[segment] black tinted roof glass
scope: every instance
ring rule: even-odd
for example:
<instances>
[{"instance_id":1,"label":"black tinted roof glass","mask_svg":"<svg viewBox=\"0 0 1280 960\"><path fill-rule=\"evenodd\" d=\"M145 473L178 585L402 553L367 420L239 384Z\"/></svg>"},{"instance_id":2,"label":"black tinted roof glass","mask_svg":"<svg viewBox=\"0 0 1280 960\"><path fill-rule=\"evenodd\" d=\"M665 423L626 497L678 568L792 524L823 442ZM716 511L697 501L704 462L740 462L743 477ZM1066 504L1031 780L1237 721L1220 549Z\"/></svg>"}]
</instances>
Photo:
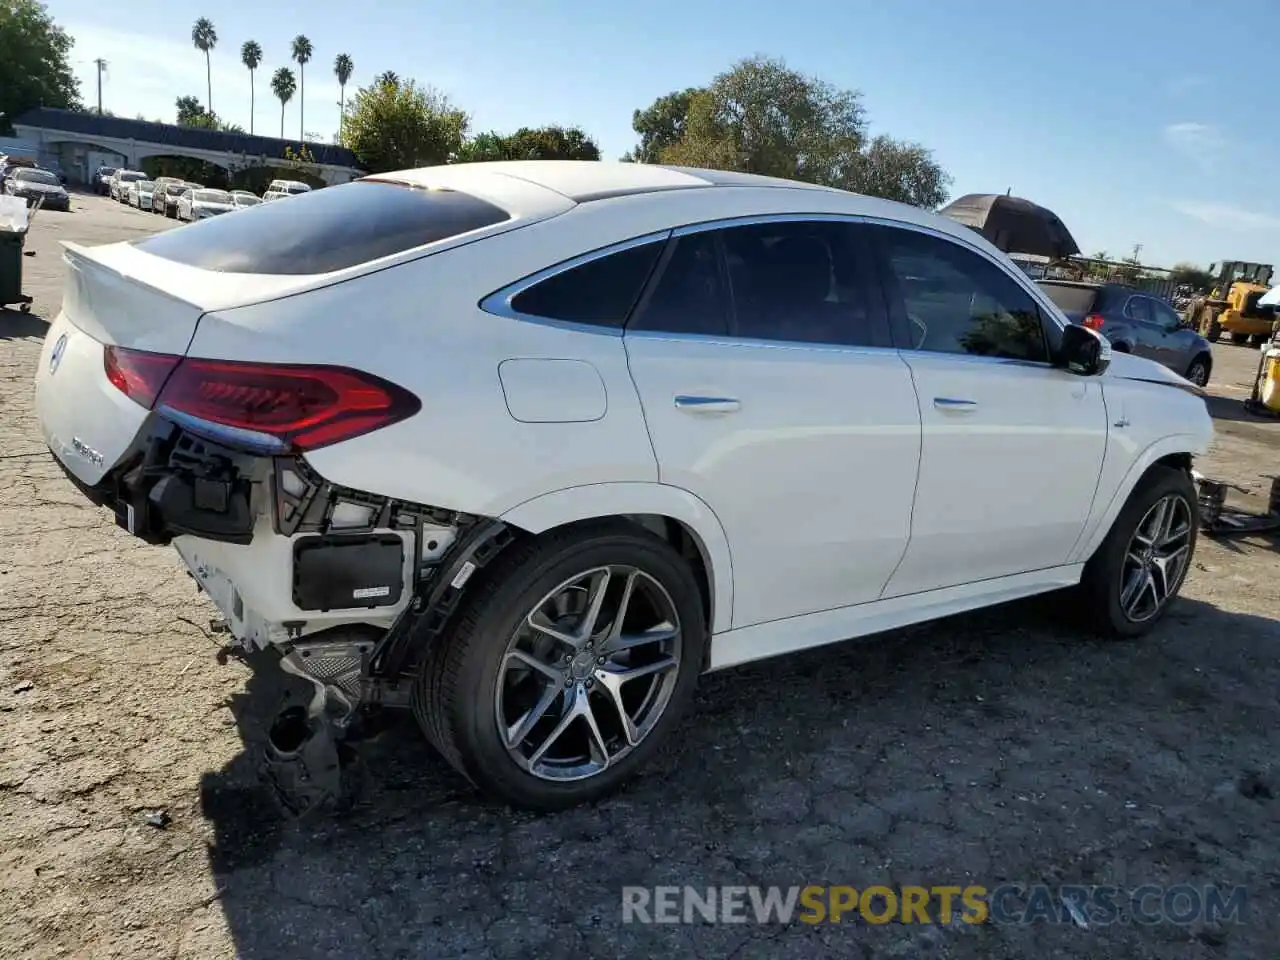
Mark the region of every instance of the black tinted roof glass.
<instances>
[{"instance_id":1,"label":"black tinted roof glass","mask_svg":"<svg viewBox=\"0 0 1280 960\"><path fill-rule=\"evenodd\" d=\"M385 182L359 181L298 195L286 203L267 203L244 209L234 217L213 218L134 242L141 250L166 259L207 270L238 273L304 275L336 271L509 220L509 213L486 201L457 191L423 189Z\"/></svg>"}]
</instances>

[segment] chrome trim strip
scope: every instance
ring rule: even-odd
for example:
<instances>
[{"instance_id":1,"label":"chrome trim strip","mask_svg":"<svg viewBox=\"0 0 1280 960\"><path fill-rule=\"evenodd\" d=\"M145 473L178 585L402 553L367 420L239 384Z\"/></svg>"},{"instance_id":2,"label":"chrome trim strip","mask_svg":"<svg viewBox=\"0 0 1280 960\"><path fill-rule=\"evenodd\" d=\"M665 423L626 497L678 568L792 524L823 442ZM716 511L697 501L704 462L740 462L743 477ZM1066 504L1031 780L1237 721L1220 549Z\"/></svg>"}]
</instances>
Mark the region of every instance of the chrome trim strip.
<instances>
[{"instance_id":1,"label":"chrome trim strip","mask_svg":"<svg viewBox=\"0 0 1280 960\"><path fill-rule=\"evenodd\" d=\"M703 334L640 330L626 330L627 340L650 340L684 342L700 342L712 345L743 348L752 347L831 352L877 356L901 353L896 347L886 347L805 341L776 340L763 338L734 337L727 334Z\"/></svg>"},{"instance_id":2,"label":"chrome trim strip","mask_svg":"<svg viewBox=\"0 0 1280 960\"><path fill-rule=\"evenodd\" d=\"M579 332L618 337L623 335L623 329L570 321L559 320L520 313L512 308L512 300L527 289L549 278L600 258L650 243L667 241L673 233L669 229L636 237L593 250L545 268L486 296L478 304L479 309L494 316Z\"/></svg>"}]
</instances>

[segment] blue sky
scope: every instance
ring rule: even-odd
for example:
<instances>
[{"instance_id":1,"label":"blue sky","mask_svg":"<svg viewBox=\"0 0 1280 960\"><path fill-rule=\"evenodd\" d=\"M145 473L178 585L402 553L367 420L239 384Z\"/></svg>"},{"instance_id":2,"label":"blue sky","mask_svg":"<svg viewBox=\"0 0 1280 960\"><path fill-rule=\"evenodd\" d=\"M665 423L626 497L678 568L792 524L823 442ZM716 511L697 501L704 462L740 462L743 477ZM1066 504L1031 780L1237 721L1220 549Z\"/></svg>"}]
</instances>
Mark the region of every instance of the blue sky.
<instances>
[{"instance_id":1,"label":"blue sky","mask_svg":"<svg viewBox=\"0 0 1280 960\"><path fill-rule=\"evenodd\" d=\"M123 5L90 0L52 0L49 11L77 40L73 56L87 102L95 98L93 57L108 59L103 106L121 115L172 120L176 95L205 95L204 58L189 45L190 24L200 15L211 17L221 38L213 56L213 108L227 119L249 127L249 79L237 56L242 41L255 38L265 49L254 120L257 132L279 133L280 109L266 86L272 69L287 64L289 40L302 31L316 48L306 89L306 129L328 139L338 125L333 57L345 51L356 61L355 86L388 69L439 88L471 114L474 131L556 123L582 125L610 160L632 146L631 113L667 91L706 82L737 59L757 53L784 58L791 67L863 93L872 132L923 142L954 176L953 195L1006 190L1054 208L1086 251L1125 254L1141 243L1143 262L1259 260L1280 264L1280 199L1275 190L1280 137L1269 107L1280 67L1265 47L1280 31L1280 2L1253 0L1232 3L1078 0L1065 6L988 0L790 0L786 3L668 0L612 4L604 0L507 0L268 3L198 0L131 0ZM297 97L285 112L286 134L298 136ZM1224 44L1189 53L1187 44L1216 39ZM1264 47L1239 47L1257 37Z\"/></svg>"}]
</instances>

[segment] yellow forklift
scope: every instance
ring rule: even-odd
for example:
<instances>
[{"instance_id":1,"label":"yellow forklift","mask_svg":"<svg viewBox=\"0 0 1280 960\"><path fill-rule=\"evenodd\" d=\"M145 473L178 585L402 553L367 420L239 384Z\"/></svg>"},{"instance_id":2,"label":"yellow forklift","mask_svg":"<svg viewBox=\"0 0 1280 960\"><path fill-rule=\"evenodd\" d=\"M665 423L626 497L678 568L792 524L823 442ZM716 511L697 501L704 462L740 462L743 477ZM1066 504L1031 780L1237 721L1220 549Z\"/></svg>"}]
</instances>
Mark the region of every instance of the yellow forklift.
<instances>
[{"instance_id":1,"label":"yellow forklift","mask_svg":"<svg viewBox=\"0 0 1280 960\"><path fill-rule=\"evenodd\" d=\"M1248 342L1260 344L1269 339L1276 314L1270 309L1258 307L1258 300L1268 292L1273 274L1273 265L1240 261L1225 261L1217 265L1214 287L1208 297L1196 297L1189 305L1186 316L1187 322L1209 341L1214 342L1224 333L1229 335L1231 342L1241 344Z\"/></svg>"}]
</instances>

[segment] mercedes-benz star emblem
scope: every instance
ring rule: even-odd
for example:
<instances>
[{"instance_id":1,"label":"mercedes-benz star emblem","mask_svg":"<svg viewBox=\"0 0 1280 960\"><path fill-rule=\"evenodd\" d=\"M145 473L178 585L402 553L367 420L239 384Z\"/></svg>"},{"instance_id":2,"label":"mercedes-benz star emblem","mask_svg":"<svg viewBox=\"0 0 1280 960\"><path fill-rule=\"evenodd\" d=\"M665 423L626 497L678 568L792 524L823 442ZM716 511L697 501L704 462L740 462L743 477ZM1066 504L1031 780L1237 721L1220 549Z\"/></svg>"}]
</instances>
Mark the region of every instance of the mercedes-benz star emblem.
<instances>
[{"instance_id":1,"label":"mercedes-benz star emblem","mask_svg":"<svg viewBox=\"0 0 1280 960\"><path fill-rule=\"evenodd\" d=\"M56 372L61 360L66 347L68 338L64 332L59 338L55 344L49 359L49 370L51 375Z\"/></svg>"}]
</instances>

